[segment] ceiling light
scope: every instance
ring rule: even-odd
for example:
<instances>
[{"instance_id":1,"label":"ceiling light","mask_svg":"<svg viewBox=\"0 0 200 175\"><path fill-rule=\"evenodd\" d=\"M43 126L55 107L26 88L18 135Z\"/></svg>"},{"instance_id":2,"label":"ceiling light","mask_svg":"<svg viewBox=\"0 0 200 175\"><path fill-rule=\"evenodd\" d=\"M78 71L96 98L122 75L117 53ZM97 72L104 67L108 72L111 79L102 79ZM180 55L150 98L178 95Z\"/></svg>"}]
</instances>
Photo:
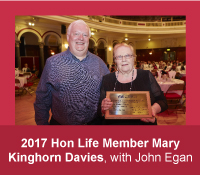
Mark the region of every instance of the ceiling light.
<instances>
[{"instance_id":1,"label":"ceiling light","mask_svg":"<svg viewBox=\"0 0 200 175\"><path fill-rule=\"evenodd\" d=\"M35 24L31 22L27 23L30 25L28 26L34 26Z\"/></svg>"},{"instance_id":2,"label":"ceiling light","mask_svg":"<svg viewBox=\"0 0 200 175\"><path fill-rule=\"evenodd\" d=\"M149 37L148 41L152 40L150 39Z\"/></svg>"},{"instance_id":3,"label":"ceiling light","mask_svg":"<svg viewBox=\"0 0 200 175\"><path fill-rule=\"evenodd\" d=\"M125 38L126 42L128 39L129 38Z\"/></svg>"}]
</instances>

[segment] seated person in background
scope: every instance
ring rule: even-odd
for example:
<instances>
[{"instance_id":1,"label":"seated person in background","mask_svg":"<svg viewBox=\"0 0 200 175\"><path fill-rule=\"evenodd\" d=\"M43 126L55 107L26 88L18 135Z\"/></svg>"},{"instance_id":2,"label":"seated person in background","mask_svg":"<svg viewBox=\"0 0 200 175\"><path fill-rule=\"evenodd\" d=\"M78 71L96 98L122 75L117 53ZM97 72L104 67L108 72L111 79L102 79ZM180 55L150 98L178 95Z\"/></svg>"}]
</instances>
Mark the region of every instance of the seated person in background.
<instances>
[{"instance_id":1,"label":"seated person in background","mask_svg":"<svg viewBox=\"0 0 200 175\"><path fill-rule=\"evenodd\" d=\"M144 69L148 68L148 66L147 62L144 62Z\"/></svg>"},{"instance_id":2,"label":"seated person in background","mask_svg":"<svg viewBox=\"0 0 200 175\"><path fill-rule=\"evenodd\" d=\"M115 64L112 64L111 69L110 67L110 72L115 72L116 71Z\"/></svg>"},{"instance_id":3,"label":"seated person in background","mask_svg":"<svg viewBox=\"0 0 200 175\"><path fill-rule=\"evenodd\" d=\"M172 71L176 71L176 66L177 68L176 64L178 63L174 62L171 69L169 70Z\"/></svg>"},{"instance_id":4,"label":"seated person in background","mask_svg":"<svg viewBox=\"0 0 200 175\"><path fill-rule=\"evenodd\" d=\"M24 66L23 70L22 68L23 72L31 72L30 67L29 69L27 62Z\"/></svg>"},{"instance_id":5,"label":"seated person in background","mask_svg":"<svg viewBox=\"0 0 200 175\"><path fill-rule=\"evenodd\" d=\"M144 62L142 60L140 64L140 69L144 69Z\"/></svg>"},{"instance_id":6,"label":"seated person in background","mask_svg":"<svg viewBox=\"0 0 200 175\"><path fill-rule=\"evenodd\" d=\"M162 63L160 61L159 65L159 69L163 69L164 68Z\"/></svg>"},{"instance_id":7,"label":"seated person in background","mask_svg":"<svg viewBox=\"0 0 200 175\"><path fill-rule=\"evenodd\" d=\"M136 67L136 69L140 69L140 62L137 62Z\"/></svg>"},{"instance_id":8,"label":"seated person in background","mask_svg":"<svg viewBox=\"0 0 200 175\"><path fill-rule=\"evenodd\" d=\"M164 69L167 64L165 63L162 64L162 69Z\"/></svg>"},{"instance_id":9,"label":"seated person in background","mask_svg":"<svg viewBox=\"0 0 200 175\"><path fill-rule=\"evenodd\" d=\"M181 63L179 62L176 68L176 71L179 72L181 71Z\"/></svg>"},{"instance_id":10,"label":"seated person in background","mask_svg":"<svg viewBox=\"0 0 200 175\"><path fill-rule=\"evenodd\" d=\"M134 66L134 59L136 58L133 47L124 43L115 45L113 50L115 62L117 66L117 71L104 76L102 81L100 99L99 101L98 112L101 118L105 111L112 107L113 103L109 98L106 98L106 92L109 91L149 91L150 95L152 110L152 115L155 118L131 119L104 119L102 124L111 125L157 125L157 121L155 117L156 113L162 112L168 108L167 102L160 87L150 71L149 70L135 69Z\"/></svg>"},{"instance_id":11,"label":"seated person in background","mask_svg":"<svg viewBox=\"0 0 200 175\"><path fill-rule=\"evenodd\" d=\"M110 66L108 62L106 63L108 70Z\"/></svg>"},{"instance_id":12,"label":"seated person in background","mask_svg":"<svg viewBox=\"0 0 200 175\"><path fill-rule=\"evenodd\" d=\"M151 65L151 61L148 61L148 67L151 68L152 64Z\"/></svg>"},{"instance_id":13,"label":"seated person in background","mask_svg":"<svg viewBox=\"0 0 200 175\"><path fill-rule=\"evenodd\" d=\"M181 71L184 71L185 69L185 67L183 66L181 66Z\"/></svg>"},{"instance_id":14,"label":"seated person in background","mask_svg":"<svg viewBox=\"0 0 200 175\"><path fill-rule=\"evenodd\" d=\"M177 72L175 76L175 79L180 79L181 77L181 76L179 72Z\"/></svg>"},{"instance_id":15,"label":"seated person in background","mask_svg":"<svg viewBox=\"0 0 200 175\"><path fill-rule=\"evenodd\" d=\"M171 63L169 61L166 66L164 68L165 71L169 71L171 68Z\"/></svg>"},{"instance_id":16,"label":"seated person in background","mask_svg":"<svg viewBox=\"0 0 200 175\"><path fill-rule=\"evenodd\" d=\"M185 65L186 67L185 62L186 61L184 61L181 67L181 71L185 70Z\"/></svg>"},{"instance_id":17,"label":"seated person in background","mask_svg":"<svg viewBox=\"0 0 200 175\"><path fill-rule=\"evenodd\" d=\"M35 74L35 73L37 70L35 65L33 65L33 69L32 69L31 73Z\"/></svg>"},{"instance_id":18,"label":"seated person in background","mask_svg":"<svg viewBox=\"0 0 200 175\"><path fill-rule=\"evenodd\" d=\"M157 67L154 61L153 66L154 67L152 68L157 69Z\"/></svg>"},{"instance_id":19,"label":"seated person in background","mask_svg":"<svg viewBox=\"0 0 200 175\"><path fill-rule=\"evenodd\" d=\"M163 64L163 68L164 67L162 71L161 70L162 75L167 74L169 74L167 72L169 71L171 67L171 63L169 61L165 67L165 64Z\"/></svg>"}]
</instances>

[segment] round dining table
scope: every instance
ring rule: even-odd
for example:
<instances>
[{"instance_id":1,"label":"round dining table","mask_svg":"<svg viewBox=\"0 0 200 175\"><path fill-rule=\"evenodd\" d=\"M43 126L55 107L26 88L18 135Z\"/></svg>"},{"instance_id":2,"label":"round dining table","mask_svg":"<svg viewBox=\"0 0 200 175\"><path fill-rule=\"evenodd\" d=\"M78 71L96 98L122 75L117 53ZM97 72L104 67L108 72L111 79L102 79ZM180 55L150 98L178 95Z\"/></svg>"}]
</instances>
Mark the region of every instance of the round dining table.
<instances>
[{"instance_id":1,"label":"round dining table","mask_svg":"<svg viewBox=\"0 0 200 175\"><path fill-rule=\"evenodd\" d=\"M22 76L28 78L30 78L32 74L31 72L27 72L19 71L19 76L22 77Z\"/></svg>"},{"instance_id":2,"label":"round dining table","mask_svg":"<svg viewBox=\"0 0 200 175\"><path fill-rule=\"evenodd\" d=\"M26 85L27 81L27 78L25 77L15 77L16 80L17 78L20 82L20 85L16 84L15 85L19 87L23 87L25 83Z\"/></svg>"},{"instance_id":3,"label":"round dining table","mask_svg":"<svg viewBox=\"0 0 200 175\"><path fill-rule=\"evenodd\" d=\"M144 67L144 70L149 70L150 71L154 69L153 67L149 68L150 67Z\"/></svg>"},{"instance_id":4,"label":"round dining table","mask_svg":"<svg viewBox=\"0 0 200 175\"><path fill-rule=\"evenodd\" d=\"M180 77L186 76L186 71L180 71L179 74L180 72Z\"/></svg>"},{"instance_id":5,"label":"round dining table","mask_svg":"<svg viewBox=\"0 0 200 175\"><path fill-rule=\"evenodd\" d=\"M159 80L158 78L156 79L161 88L161 91L162 89L163 93L166 93L168 89L171 85L178 84L184 84L184 81L179 79L170 79L172 80L168 79L168 81L166 81L162 79ZM177 94L181 95L182 91L176 91Z\"/></svg>"}]
</instances>

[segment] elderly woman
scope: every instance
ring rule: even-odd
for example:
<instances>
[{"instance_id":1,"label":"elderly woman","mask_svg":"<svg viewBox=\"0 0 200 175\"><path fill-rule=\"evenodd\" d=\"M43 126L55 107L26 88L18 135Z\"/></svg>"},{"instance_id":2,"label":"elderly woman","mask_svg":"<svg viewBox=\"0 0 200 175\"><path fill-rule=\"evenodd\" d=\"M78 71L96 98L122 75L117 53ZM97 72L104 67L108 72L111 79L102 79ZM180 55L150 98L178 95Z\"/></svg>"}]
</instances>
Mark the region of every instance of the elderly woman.
<instances>
[{"instance_id":1,"label":"elderly woman","mask_svg":"<svg viewBox=\"0 0 200 175\"><path fill-rule=\"evenodd\" d=\"M101 89L100 104L99 109L101 105L101 111L102 115L105 114L105 111L112 107L112 101L108 98L106 98L106 91L149 91L151 100L152 110L152 115L154 118L132 119L104 119L103 124L124 125L142 125L149 124L156 125L157 123L155 116L157 113L162 112L167 109L167 102L157 82L150 71L146 70L138 69L134 69L134 58L136 57L134 53L133 47L124 43L118 44L114 47L114 56L115 62L117 66L117 71L104 76L103 79Z\"/></svg>"}]
</instances>

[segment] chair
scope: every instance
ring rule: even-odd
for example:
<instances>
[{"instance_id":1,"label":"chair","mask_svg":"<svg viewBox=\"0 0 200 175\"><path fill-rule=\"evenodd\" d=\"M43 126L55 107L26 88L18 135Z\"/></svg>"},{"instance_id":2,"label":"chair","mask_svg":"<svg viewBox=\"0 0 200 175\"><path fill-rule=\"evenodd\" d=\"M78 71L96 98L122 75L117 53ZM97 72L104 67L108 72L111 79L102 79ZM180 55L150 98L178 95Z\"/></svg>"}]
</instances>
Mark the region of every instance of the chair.
<instances>
[{"instance_id":1,"label":"chair","mask_svg":"<svg viewBox=\"0 0 200 175\"><path fill-rule=\"evenodd\" d=\"M185 86L186 84L186 76L184 76L179 79L182 80L185 82Z\"/></svg>"},{"instance_id":2,"label":"chair","mask_svg":"<svg viewBox=\"0 0 200 175\"><path fill-rule=\"evenodd\" d=\"M31 90L31 88L34 84L34 82L37 78L37 76L36 75L32 75L31 77L27 79L27 83L25 84L24 85L24 89L31 95L33 94L30 94L34 92L35 91ZM30 92L29 93L29 91L30 91Z\"/></svg>"},{"instance_id":3,"label":"chair","mask_svg":"<svg viewBox=\"0 0 200 175\"><path fill-rule=\"evenodd\" d=\"M180 110L185 112L185 110L183 106L182 105L181 101L184 89L185 89L185 85L183 84L173 84L175 85L171 85L168 89L166 93L164 94L167 100L171 100L171 102L173 101L172 100L176 102L174 103L169 103L168 102L168 106L175 106L175 109L168 109L168 113L169 115L169 110L176 111L176 112ZM179 108L176 107L180 106L179 107Z\"/></svg>"},{"instance_id":4,"label":"chair","mask_svg":"<svg viewBox=\"0 0 200 175\"><path fill-rule=\"evenodd\" d=\"M154 69L150 72L154 75L152 76L158 76L157 71L159 70L155 69Z\"/></svg>"},{"instance_id":5,"label":"chair","mask_svg":"<svg viewBox=\"0 0 200 175\"><path fill-rule=\"evenodd\" d=\"M27 79L31 77L32 76L31 72L27 72L23 73L23 76L27 77Z\"/></svg>"},{"instance_id":6,"label":"chair","mask_svg":"<svg viewBox=\"0 0 200 175\"><path fill-rule=\"evenodd\" d=\"M31 72L25 72L22 74L27 75L31 75Z\"/></svg>"},{"instance_id":7,"label":"chair","mask_svg":"<svg viewBox=\"0 0 200 175\"><path fill-rule=\"evenodd\" d=\"M37 78L39 74L39 70L38 69L35 73L35 74Z\"/></svg>"},{"instance_id":8,"label":"chair","mask_svg":"<svg viewBox=\"0 0 200 175\"><path fill-rule=\"evenodd\" d=\"M176 72L174 71L169 71L168 74L170 78L175 78Z\"/></svg>"},{"instance_id":9,"label":"chair","mask_svg":"<svg viewBox=\"0 0 200 175\"><path fill-rule=\"evenodd\" d=\"M19 79L15 79L15 90L15 94L19 94L19 95L21 99L21 93L23 93L19 91L21 90L20 84L20 80ZM16 93L17 90L19 92Z\"/></svg>"},{"instance_id":10,"label":"chair","mask_svg":"<svg viewBox=\"0 0 200 175\"><path fill-rule=\"evenodd\" d=\"M183 95L185 99L182 103L183 106L186 101L186 76L184 76L179 79L184 81L184 83L185 87L183 93Z\"/></svg>"},{"instance_id":11,"label":"chair","mask_svg":"<svg viewBox=\"0 0 200 175\"><path fill-rule=\"evenodd\" d=\"M178 79L180 78L180 73L178 72L176 72L175 78Z\"/></svg>"},{"instance_id":12,"label":"chair","mask_svg":"<svg viewBox=\"0 0 200 175\"><path fill-rule=\"evenodd\" d=\"M37 78L36 74L33 74L28 80L29 83L36 84L35 81L38 77Z\"/></svg>"}]
</instances>

